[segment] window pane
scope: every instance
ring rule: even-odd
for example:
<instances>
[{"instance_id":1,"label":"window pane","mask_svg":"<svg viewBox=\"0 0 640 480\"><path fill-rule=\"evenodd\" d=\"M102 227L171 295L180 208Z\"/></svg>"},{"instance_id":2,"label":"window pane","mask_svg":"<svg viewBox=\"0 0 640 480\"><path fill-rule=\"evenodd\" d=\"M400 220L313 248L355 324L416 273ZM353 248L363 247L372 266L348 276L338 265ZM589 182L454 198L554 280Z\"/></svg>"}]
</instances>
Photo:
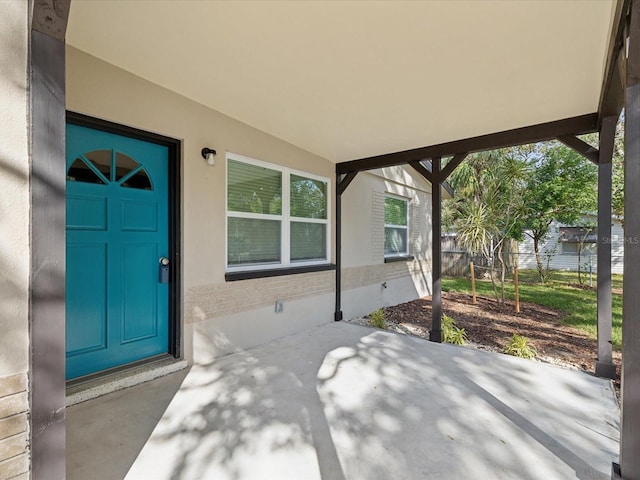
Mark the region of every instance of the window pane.
<instances>
[{"instance_id":1,"label":"window pane","mask_svg":"<svg viewBox=\"0 0 640 480\"><path fill-rule=\"evenodd\" d=\"M407 228L401 228L385 227L385 255L404 254L408 254L407 243Z\"/></svg>"},{"instance_id":2,"label":"window pane","mask_svg":"<svg viewBox=\"0 0 640 480\"><path fill-rule=\"evenodd\" d=\"M228 266L234 266L269 263L281 263L280 238L281 222L277 221L240 218L228 218L228 236L227 240L228 250Z\"/></svg>"},{"instance_id":3,"label":"window pane","mask_svg":"<svg viewBox=\"0 0 640 480\"><path fill-rule=\"evenodd\" d=\"M291 216L303 218L327 219L327 186L326 182L311 179L295 175L291 175L290 190L290 196Z\"/></svg>"},{"instance_id":4,"label":"window pane","mask_svg":"<svg viewBox=\"0 0 640 480\"><path fill-rule=\"evenodd\" d=\"M573 254L578 255L580 248L580 243L576 242L562 242L562 254ZM586 256L591 255L595 255L597 251L595 244L591 243L582 243L581 254L582 255Z\"/></svg>"},{"instance_id":5,"label":"window pane","mask_svg":"<svg viewBox=\"0 0 640 480\"><path fill-rule=\"evenodd\" d=\"M72 164L69 169L67 175L67 181L90 183L99 184L104 185L105 183L99 176L95 174L81 158L77 158Z\"/></svg>"},{"instance_id":6,"label":"window pane","mask_svg":"<svg viewBox=\"0 0 640 480\"><path fill-rule=\"evenodd\" d=\"M407 226L407 202L404 200L386 197L385 200L385 209L384 213L385 219L385 224L390 225L400 225Z\"/></svg>"},{"instance_id":7,"label":"window pane","mask_svg":"<svg viewBox=\"0 0 640 480\"><path fill-rule=\"evenodd\" d=\"M92 162L97 169L102 173L107 180L111 181L111 174L112 150L96 150L84 154L85 157Z\"/></svg>"},{"instance_id":8,"label":"window pane","mask_svg":"<svg viewBox=\"0 0 640 480\"><path fill-rule=\"evenodd\" d=\"M282 215L282 176L281 172L232 160L228 160L227 192L228 210L232 211L278 215Z\"/></svg>"},{"instance_id":9,"label":"window pane","mask_svg":"<svg viewBox=\"0 0 640 480\"><path fill-rule=\"evenodd\" d=\"M144 169L142 169L124 181L121 185L121 187L147 190L151 190L153 189L148 175Z\"/></svg>"},{"instance_id":10,"label":"window pane","mask_svg":"<svg viewBox=\"0 0 640 480\"><path fill-rule=\"evenodd\" d=\"M326 251L326 224L296 222L292 222L291 225L290 237L291 261L320 260L325 260L327 256Z\"/></svg>"},{"instance_id":11,"label":"window pane","mask_svg":"<svg viewBox=\"0 0 640 480\"><path fill-rule=\"evenodd\" d=\"M115 178L117 182L126 175L133 170L138 167L139 163L134 160L128 156L119 152L116 152L116 167Z\"/></svg>"}]
</instances>

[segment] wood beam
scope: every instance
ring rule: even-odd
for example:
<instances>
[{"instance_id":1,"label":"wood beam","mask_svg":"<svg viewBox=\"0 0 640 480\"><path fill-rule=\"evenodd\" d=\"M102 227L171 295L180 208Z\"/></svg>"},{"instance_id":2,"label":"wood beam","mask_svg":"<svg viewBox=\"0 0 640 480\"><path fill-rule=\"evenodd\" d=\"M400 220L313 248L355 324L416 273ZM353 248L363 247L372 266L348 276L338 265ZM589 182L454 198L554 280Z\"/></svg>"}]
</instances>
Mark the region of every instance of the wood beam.
<instances>
[{"instance_id":1,"label":"wood beam","mask_svg":"<svg viewBox=\"0 0 640 480\"><path fill-rule=\"evenodd\" d=\"M640 0L633 0L631 6L631 20L629 24L628 54L626 72L625 103L625 147L624 186L625 196L624 203L625 213L625 239L623 293L622 355L623 361L621 398L622 404L620 448L620 469L621 477L626 480L640 480L640 390L640 294L640 216L636 214L640 209Z\"/></svg>"},{"instance_id":2,"label":"wood beam","mask_svg":"<svg viewBox=\"0 0 640 480\"><path fill-rule=\"evenodd\" d=\"M58 40L64 41L65 39L71 0L33 0L32 30L42 33Z\"/></svg>"},{"instance_id":3,"label":"wood beam","mask_svg":"<svg viewBox=\"0 0 640 480\"><path fill-rule=\"evenodd\" d=\"M599 162L599 150L573 135L567 135L563 136L560 136L556 139L568 147L572 149L584 157L588 160L597 165Z\"/></svg>"},{"instance_id":4,"label":"wood beam","mask_svg":"<svg viewBox=\"0 0 640 480\"><path fill-rule=\"evenodd\" d=\"M599 125L601 125L603 119L610 116L618 117L624 103L625 63L625 58L623 52L625 37L625 32L627 15L630 6L631 0L617 0L614 16L607 49L607 54L598 110L599 118Z\"/></svg>"},{"instance_id":5,"label":"wood beam","mask_svg":"<svg viewBox=\"0 0 640 480\"><path fill-rule=\"evenodd\" d=\"M413 162L409 162L409 165L412 167L429 182L433 185L433 176L432 172L428 168L424 166L422 162L415 161Z\"/></svg>"},{"instance_id":6,"label":"wood beam","mask_svg":"<svg viewBox=\"0 0 640 480\"><path fill-rule=\"evenodd\" d=\"M448 178L453 172L460 164L470 153L465 152L465 153L456 154L444 167L442 170L441 180L444 181L448 179Z\"/></svg>"},{"instance_id":7,"label":"wood beam","mask_svg":"<svg viewBox=\"0 0 640 480\"><path fill-rule=\"evenodd\" d=\"M425 158L431 158L503 148L553 139L565 135L578 135L597 131L598 113L584 115L485 135L424 147L344 162L336 164L336 173L345 174L351 171L362 171L406 164L413 161L419 161Z\"/></svg>"},{"instance_id":8,"label":"wood beam","mask_svg":"<svg viewBox=\"0 0 640 480\"><path fill-rule=\"evenodd\" d=\"M342 195L343 193L350 184L355 178L358 172L356 171L352 171L345 175L344 177L340 176L341 177L337 183L337 187L336 185L338 195Z\"/></svg>"}]
</instances>

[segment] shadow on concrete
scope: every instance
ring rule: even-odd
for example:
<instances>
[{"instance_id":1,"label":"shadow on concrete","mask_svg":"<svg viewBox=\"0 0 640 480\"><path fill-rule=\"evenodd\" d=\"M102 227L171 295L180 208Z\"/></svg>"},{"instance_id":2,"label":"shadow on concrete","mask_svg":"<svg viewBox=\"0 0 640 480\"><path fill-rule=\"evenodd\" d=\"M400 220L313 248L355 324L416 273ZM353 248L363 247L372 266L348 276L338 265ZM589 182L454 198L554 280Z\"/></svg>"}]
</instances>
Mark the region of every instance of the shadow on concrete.
<instances>
[{"instance_id":1,"label":"shadow on concrete","mask_svg":"<svg viewBox=\"0 0 640 480\"><path fill-rule=\"evenodd\" d=\"M330 324L192 368L159 421L148 423L153 432L129 471L126 479L360 479L417 478L450 479L482 478L509 479L547 479L552 478L605 479L617 452L617 408L611 384L589 375L490 353L446 345L433 344L417 338L342 323ZM122 425L121 436L129 436L133 425Z\"/></svg>"},{"instance_id":2,"label":"shadow on concrete","mask_svg":"<svg viewBox=\"0 0 640 480\"><path fill-rule=\"evenodd\" d=\"M67 438L67 480L122 480L147 441L188 374L188 369L164 377L67 408L66 416Z\"/></svg>"}]
</instances>

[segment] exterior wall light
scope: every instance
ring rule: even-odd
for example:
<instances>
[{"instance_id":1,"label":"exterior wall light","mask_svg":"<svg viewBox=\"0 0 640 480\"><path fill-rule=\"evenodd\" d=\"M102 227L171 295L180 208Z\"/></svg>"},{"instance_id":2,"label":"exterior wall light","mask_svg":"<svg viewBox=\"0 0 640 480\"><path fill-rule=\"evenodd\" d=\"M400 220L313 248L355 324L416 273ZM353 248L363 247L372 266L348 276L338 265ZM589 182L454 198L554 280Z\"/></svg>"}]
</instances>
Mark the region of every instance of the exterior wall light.
<instances>
[{"instance_id":1,"label":"exterior wall light","mask_svg":"<svg viewBox=\"0 0 640 480\"><path fill-rule=\"evenodd\" d=\"M202 156L207 162L209 166L214 166L215 164L215 160L216 150L206 147L201 150L201 154Z\"/></svg>"}]
</instances>

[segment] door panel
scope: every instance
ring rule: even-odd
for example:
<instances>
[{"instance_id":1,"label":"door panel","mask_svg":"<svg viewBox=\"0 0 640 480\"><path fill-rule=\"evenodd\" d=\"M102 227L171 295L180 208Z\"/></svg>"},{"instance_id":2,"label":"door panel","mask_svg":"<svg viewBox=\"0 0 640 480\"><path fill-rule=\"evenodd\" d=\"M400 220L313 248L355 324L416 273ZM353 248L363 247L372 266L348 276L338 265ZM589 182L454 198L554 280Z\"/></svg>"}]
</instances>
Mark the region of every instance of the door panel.
<instances>
[{"instance_id":1,"label":"door panel","mask_svg":"<svg viewBox=\"0 0 640 480\"><path fill-rule=\"evenodd\" d=\"M106 348L107 344L107 309L106 300L107 288L106 281L107 245L103 243L78 244L68 243L67 248L67 330L66 341L67 355L71 356ZM91 284L90 290L84 287Z\"/></svg>"},{"instance_id":2,"label":"door panel","mask_svg":"<svg viewBox=\"0 0 640 480\"><path fill-rule=\"evenodd\" d=\"M122 323L123 327L122 342L128 342L156 336L158 329L156 307L157 301L155 296L147 293L155 291L155 285L158 280L158 256L155 244L137 245L128 245L122 245L122 274L123 296L121 300L122 304Z\"/></svg>"},{"instance_id":3,"label":"door panel","mask_svg":"<svg viewBox=\"0 0 640 480\"><path fill-rule=\"evenodd\" d=\"M71 379L167 352L169 348L169 284L159 282L159 257L169 257L168 210L168 148L160 145L75 125L67 125L67 378Z\"/></svg>"},{"instance_id":4,"label":"door panel","mask_svg":"<svg viewBox=\"0 0 640 480\"><path fill-rule=\"evenodd\" d=\"M154 202L140 202L129 200L123 200L121 204L122 220L121 229L125 231L156 232L158 227L157 225L158 221L157 204Z\"/></svg>"},{"instance_id":5,"label":"door panel","mask_svg":"<svg viewBox=\"0 0 640 480\"><path fill-rule=\"evenodd\" d=\"M107 229L107 199L104 197L100 197L85 195L69 195L67 197L67 229L75 229L86 230L103 231Z\"/></svg>"}]
</instances>

